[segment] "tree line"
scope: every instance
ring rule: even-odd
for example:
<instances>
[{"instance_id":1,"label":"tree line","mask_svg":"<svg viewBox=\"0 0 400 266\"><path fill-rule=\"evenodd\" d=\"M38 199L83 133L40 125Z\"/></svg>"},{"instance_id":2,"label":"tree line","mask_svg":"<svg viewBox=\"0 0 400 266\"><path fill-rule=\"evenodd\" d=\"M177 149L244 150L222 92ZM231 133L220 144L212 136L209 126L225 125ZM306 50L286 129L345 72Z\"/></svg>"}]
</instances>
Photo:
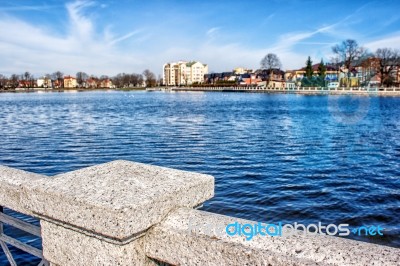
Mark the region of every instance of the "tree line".
<instances>
[{"instance_id":1,"label":"tree line","mask_svg":"<svg viewBox=\"0 0 400 266\"><path fill-rule=\"evenodd\" d=\"M347 71L347 80L349 81L351 76L356 71L355 67L361 67L363 71L364 82L366 83L375 76L379 78L382 86L390 87L389 86L399 85L398 77L400 72L400 54L399 50L390 48L379 48L374 52L370 52L364 47L359 45L357 41L352 39L347 39L332 47L333 56L329 65L333 66L339 71L340 67L344 67ZM327 67L322 58L318 70L318 75L314 75L313 64L310 55L306 61L305 74L301 84L307 86L324 85ZM262 69L268 69L272 74L274 70L281 68L281 63L279 57L275 54L269 53L261 60L260 64ZM347 87L351 83L347 82Z\"/></svg>"},{"instance_id":2,"label":"tree line","mask_svg":"<svg viewBox=\"0 0 400 266\"><path fill-rule=\"evenodd\" d=\"M118 88L140 87L142 86L151 87L161 84L160 77L157 79L155 74L147 68L142 74L134 73L120 73L112 77L106 75L102 75L99 77L94 75L90 75L81 71L77 72L75 76L77 84L77 87L99 87L101 83L106 80L111 80L113 85ZM29 72L25 72L21 74L13 74L8 77L0 73L0 90L13 89L20 87L29 88L37 87L37 79ZM44 80L43 84L48 84L52 87L62 88L64 86L63 82L65 77L64 73L60 71L57 71L51 74L46 74L40 78Z\"/></svg>"}]
</instances>

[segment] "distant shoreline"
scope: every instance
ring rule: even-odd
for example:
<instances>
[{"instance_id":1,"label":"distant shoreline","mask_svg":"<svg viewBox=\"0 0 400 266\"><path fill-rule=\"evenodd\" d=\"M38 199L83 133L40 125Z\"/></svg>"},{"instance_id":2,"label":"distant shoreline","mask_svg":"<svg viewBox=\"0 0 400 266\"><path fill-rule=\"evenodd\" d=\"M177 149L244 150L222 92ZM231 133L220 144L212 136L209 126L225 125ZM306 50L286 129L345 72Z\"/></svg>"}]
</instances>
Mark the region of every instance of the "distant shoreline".
<instances>
[{"instance_id":1,"label":"distant shoreline","mask_svg":"<svg viewBox=\"0 0 400 266\"><path fill-rule=\"evenodd\" d=\"M256 87L176 87L172 88L162 88L159 90L178 91L196 91L203 92L207 91L214 92L237 92L260 93L268 93L289 94L312 95L347 95L370 96L389 96L400 97L400 88L368 88L370 89L362 88L339 88L333 89L317 87L294 88L292 89L272 88Z\"/></svg>"},{"instance_id":2,"label":"distant shoreline","mask_svg":"<svg viewBox=\"0 0 400 266\"><path fill-rule=\"evenodd\" d=\"M114 88L110 89L106 88L100 88L92 89L88 88L82 89L40 89L8 90L0 90L0 93L35 93L58 92L74 92L97 91L150 91L148 92L157 91L180 92L235 92L258 93L290 94L309 95L346 95L369 96L385 96L400 97L400 88L374 88L368 90L364 88L339 88L335 89L321 88L304 88L288 89L274 88L252 87L171 87L173 88L165 87L159 87L147 88L142 87L138 88Z\"/></svg>"},{"instance_id":3,"label":"distant shoreline","mask_svg":"<svg viewBox=\"0 0 400 266\"><path fill-rule=\"evenodd\" d=\"M95 91L144 91L147 89L143 87L138 88L136 87L134 88L60 88L54 89L34 88L8 90L0 90L0 93L26 93L45 92L74 92Z\"/></svg>"}]
</instances>

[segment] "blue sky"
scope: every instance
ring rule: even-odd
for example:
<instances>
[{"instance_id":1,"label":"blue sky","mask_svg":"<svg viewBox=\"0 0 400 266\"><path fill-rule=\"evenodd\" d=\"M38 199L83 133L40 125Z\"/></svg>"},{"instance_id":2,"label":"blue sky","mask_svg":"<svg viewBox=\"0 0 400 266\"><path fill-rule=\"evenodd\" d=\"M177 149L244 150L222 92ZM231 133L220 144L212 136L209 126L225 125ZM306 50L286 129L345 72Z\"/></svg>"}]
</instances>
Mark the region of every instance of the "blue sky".
<instances>
[{"instance_id":1,"label":"blue sky","mask_svg":"<svg viewBox=\"0 0 400 266\"><path fill-rule=\"evenodd\" d=\"M309 54L316 63L322 58L327 62L331 57L331 46L345 39L352 38L373 52L380 47L400 48L400 1L340 1L287 0L263 1L194 1L181 0L147 1L126 0L112 1L0 0L0 73L8 75L28 71L38 76L59 70L66 74L74 74L79 71L97 75L114 75L121 72L130 73L141 73L146 67L160 75L164 62L183 60L196 60L209 64L209 71L229 71L238 66L256 69L264 55L271 52L276 53L281 60L284 69L293 69L303 67Z\"/></svg>"}]
</instances>

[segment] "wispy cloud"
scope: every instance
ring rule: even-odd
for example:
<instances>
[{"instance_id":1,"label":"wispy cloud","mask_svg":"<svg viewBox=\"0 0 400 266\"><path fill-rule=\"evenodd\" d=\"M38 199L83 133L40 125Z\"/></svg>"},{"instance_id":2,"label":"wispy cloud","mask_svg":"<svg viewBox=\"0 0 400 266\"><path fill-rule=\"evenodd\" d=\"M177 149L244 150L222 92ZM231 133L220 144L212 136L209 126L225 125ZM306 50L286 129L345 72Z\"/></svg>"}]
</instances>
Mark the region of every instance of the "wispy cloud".
<instances>
[{"instance_id":1,"label":"wispy cloud","mask_svg":"<svg viewBox=\"0 0 400 266\"><path fill-rule=\"evenodd\" d=\"M91 1L77 1L66 5L70 19L70 30L74 37L79 38L83 40L91 39L93 36L93 25L91 20L83 14L85 8L96 5Z\"/></svg>"},{"instance_id":2,"label":"wispy cloud","mask_svg":"<svg viewBox=\"0 0 400 266\"><path fill-rule=\"evenodd\" d=\"M393 24L399 20L400 18L400 16L396 14L396 15L393 16L388 18L384 21L382 25L385 27L387 27Z\"/></svg>"},{"instance_id":3,"label":"wispy cloud","mask_svg":"<svg viewBox=\"0 0 400 266\"><path fill-rule=\"evenodd\" d=\"M294 46L305 42L303 41L311 38L319 34L329 34L336 27L338 26L343 22L341 21L330 25L324 25L312 31L300 32L293 32L282 34L279 39L278 42L273 45L272 50L279 51L291 50ZM308 43L311 44L311 42Z\"/></svg>"},{"instance_id":4,"label":"wispy cloud","mask_svg":"<svg viewBox=\"0 0 400 266\"><path fill-rule=\"evenodd\" d=\"M399 22L395 14L388 23L384 17L371 28L367 21L378 3L367 3L359 8L359 4L349 3L353 7L346 10L337 5L332 5L334 16L318 18L297 20L285 19L306 10L312 4L308 2L292 1L290 6L281 9L282 3L256 1L255 6L268 6L268 10L245 9L245 4L238 3L235 7L213 2L213 10L206 5L192 2L176 4L165 13L166 6L173 6L162 1L156 5L145 2L140 4L117 1L104 2L93 0L65 0L70 1L58 8L46 13L38 19L37 12L22 12L32 10L49 10L53 5L17 5L10 3L0 8L0 73L5 74L19 73L26 71L41 74L58 70L72 75L78 71L84 71L90 74L108 74L113 75L119 72L140 72L147 67L159 74L163 63L178 60L199 60L209 65L211 71L228 71L237 66L257 68L262 57L271 52L277 53L286 69L302 67L309 54L316 61L325 55L324 60L329 59L332 45L348 38L353 38L372 50L385 46L397 48L400 41L398 32L387 31L383 25L388 25L393 29ZM320 10L326 14L328 10ZM250 20L246 14L252 15ZM374 18L381 17L378 13Z\"/></svg>"},{"instance_id":5,"label":"wispy cloud","mask_svg":"<svg viewBox=\"0 0 400 266\"><path fill-rule=\"evenodd\" d=\"M113 45L120 42L130 38L133 36L137 35L143 31L139 30L135 30L120 37L116 38L109 42L110 45Z\"/></svg>"},{"instance_id":6,"label":"wispy cloud","mask_svg":"<svg viewBox=\"0 0 400 266\"><path fill-rule=\"evenodd\" d=\"M314 45L332 45L332 46L336 43L334 42L313 42L301 41L297 43L299 44Z\"/></svg>"},{"instance_id":7,"label":"wispy cloud","mask_svg":"<svg viewBox=\"0 0 400 266\"><path fill-rule=\"evenodd\" d=\"M377 50L379 48L389 48L400 49L400 32L396 32L395 34L391 34L391 35L380 38L376 40L369 41L369 42L365 44L365 47L369 49L369 50L373 52Z\"/></svg>"},{"instance_id":8,"label":"wispy cloud","mask_svg":"<svg viewBox=\"0 0 400 266\"><path fill-rule=\"evenodd\" d=\"M6 6L0 7L0 11L44 11L60 7L59 5L19 5L15 6L10 6L4 7Z\"/></svg>"},{"instance_id":9,"label":"wispy cloud","mask_svg":"<svg viewBox=\"0 0 400 266\"><path fill-rule=\"evenodd\" d=\"M93 21L87 14L89 8L95 7L98 3L91 1L76 1L67 4L65 8L68 18L66 25L66 34L60 36L60 31L56 34L51 30L46 27L37 26L11 16L5 16L0 19L0 57L2 57L4 63L0 65L0 73L8 74L26 71L43 74L49 72L60 70L67 74L73 74L79 71L85 71L94 74L116 74L116 71L124 71L131 68L136 64L144 62L133 53L127 54L117 48L116 44L140 34L140 30L134 30L119 37L101 35L96 32L96 26ZM113 68L109 69L112 64Z\"/></svg>"},{"instance_id":10,"label":"wispy cloud","mask_svg":"<svg viewBox=\"0 0 400 266\"><path fill-rule=\"evenodd\" d=\"M268 15L265 20L266 21L264 22L269 21L275 17L275 13L271 13L273 14Z\"/></svg>"},{"instance_id":11,"label":"wispy cloud","mask_svg":"<svg viewBox=\"0 0 400 266\"><path fill-rule=\"evenodd\" d=\"M206 35L210 38L215 38L218 34L220 30L220 27L214 27L210 28L208 31L207 29Z\"/></svg>"}]
</instances>

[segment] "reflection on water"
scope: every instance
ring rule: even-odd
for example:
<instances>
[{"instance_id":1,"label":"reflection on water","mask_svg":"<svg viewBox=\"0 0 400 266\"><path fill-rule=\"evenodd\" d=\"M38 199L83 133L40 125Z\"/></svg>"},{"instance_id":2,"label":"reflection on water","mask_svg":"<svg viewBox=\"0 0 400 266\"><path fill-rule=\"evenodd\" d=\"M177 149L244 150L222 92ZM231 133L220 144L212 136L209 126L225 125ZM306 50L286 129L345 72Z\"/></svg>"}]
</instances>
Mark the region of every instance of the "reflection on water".
<instances>
[{"instance_id":1,"label":"reflection on water","mask_svg":"<svg viewBox=\"0 0 400 266\"><path fill-rule=\"evenodd\" d=\"M385 238L360 238L364 240L400 247L400 226L398 220L400 216L400 98L372 97L368 99L368 109L358 116L355 112L365 105L357 97L341 96L309 96L276 94L218 93L112 92L78 92L80 93L0 94L0 148L0 164L49 175L53 175L87 166L118 159L124 159L210 174L216 177L216 196L204 205L204 210L260 221L294 223L348 223L353 226L379 224L385 228ZM0 263L4 258L4 254L0 252Z\"/></svg>"}]
</instances>

